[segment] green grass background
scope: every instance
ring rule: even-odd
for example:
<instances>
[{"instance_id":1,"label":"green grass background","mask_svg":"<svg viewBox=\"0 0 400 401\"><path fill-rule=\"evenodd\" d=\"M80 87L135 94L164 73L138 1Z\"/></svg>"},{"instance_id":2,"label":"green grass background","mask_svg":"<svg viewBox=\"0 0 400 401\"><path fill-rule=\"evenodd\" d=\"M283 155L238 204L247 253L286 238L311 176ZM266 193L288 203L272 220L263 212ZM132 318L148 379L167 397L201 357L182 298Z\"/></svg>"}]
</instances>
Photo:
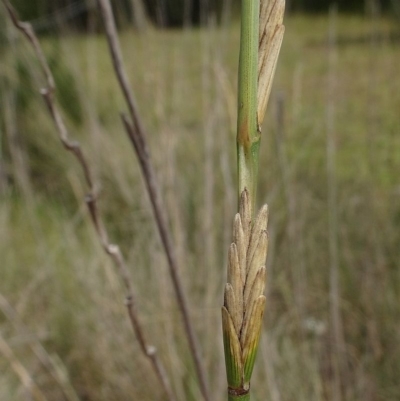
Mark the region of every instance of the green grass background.
<instances>
[{"instance_id":1,"label":"green grass background","mask_svg":"<svg viewBox=\"0 0 400 401\"><path fill-rule=\"evenodd\" d=\"M394 22L342 15L337 21L337 59L331 66L335 86L328 91L328 19L324 17L287 17L284 41L262 137L259 191L259 201L270 205L267 307L263 333L252 384L255 401L332 401L334 374L329 302L329 222L327 160L327 109L332 106L336 143L337 221L340 304L346 345L340 363L342 400L398 401L400 397L400 86L399 71L400 49ZM15 362L23 366L48 400L164 400L158 384L131 331L123 303L124 291L113 265L103 253L88 217L84 202L86 188L74 159L63 150L38 91L43 80L29 45L9 25L7 44L3 43L0 68L1 121L0 282L0 335L13 351L13 364L0 353L0 400L29 400L29 391L20 383ZM148 136L152 157L170 221L170 231L177 250L180 269L215 400L225 398L225 379L220 318L227 252L236 205L235 136L239 24L182 31L158 31L149 29L140 36L129 30L120 34L126 65ZM100 207L112 240L120 245L128 261L139 303L140 315L150 342L157 346L179 400L199 400L200 396L160 243L136 159L118 115L127 108L118 89L103 35L71 35L41 39L58 83L58 98L72 136L80 141L94 169L101 195ZM40 342L63 380L54 380L54 367L43 366L31 348ZM5 314L7 302L20 317L23 326ZM277 118L278 98L283 103L283 121Z\"/></svg>"}]
</instances>

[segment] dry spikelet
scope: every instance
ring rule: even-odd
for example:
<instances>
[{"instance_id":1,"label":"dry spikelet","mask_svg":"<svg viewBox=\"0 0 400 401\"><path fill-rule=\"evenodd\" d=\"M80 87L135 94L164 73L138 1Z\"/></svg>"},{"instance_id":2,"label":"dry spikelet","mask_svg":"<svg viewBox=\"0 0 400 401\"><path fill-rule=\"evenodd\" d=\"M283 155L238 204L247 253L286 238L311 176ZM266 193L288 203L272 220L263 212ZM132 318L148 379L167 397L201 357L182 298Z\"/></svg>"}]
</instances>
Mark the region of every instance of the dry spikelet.
<instances>
[{"instance_id":1,"label":"dry spikelet","mask_svg":"<svg viewBox=\"0 0 400 401\"><path fill-rule=\"evenodd\" d=\"M239 210L234 219L233 242L229 248L228 265L228 282L225 287L223 314L223 324L225 351L233 354L225 356L227 364L238 364L237 366L227 365L228 383L235 383L236 388L248 389L250 377L253 367L262 324L262 318L265 306L265 298L263 294L265 288L266 272L265 263L267 254L268 238L266 230L268 217L268 209L266 205L261 208L253 224L251 222L251 208L248 194L246 189L241 195ZM238 386L238 372L240 368L240 385Z\"/></svg>"},{"instance_id":2,"label":"dry spikelet","mask_svg":"<svg viewBox=\"0 0 400 401\"><path fill-rule=\"evenodd\" d=\"M240 387L242 382L243 372L243 367L241 349L238 337L236 332L234 326L232 319L227 309L223 305L222 310L222 315L223 333L225 356L227 370L228 386L235 388Z\"/></svg>"},{"instance_id":3,"label":"dry spikelet","mask_svg":"<svg viewBox=\"0 0 400 401\"><path fill-rule=\"evenodd\" d=\"M245 244L248 244L250 235L251 227L252 216L251 203L249 197L248 191L244 190L241 195L241 197L239 207L239 213L244 234L244 240Z\"/></svg>"},{"instance_id":4,"label":"dry spikelet","mask_svg":"<svg viewBox=\"0 0 400 401\"><path fill-rule=\"evenodd\" d=\"M254 281L258 272L261 267L265 266L266 256L267 256L268 240L267 231L262 231L258 239L257 246L254 251L253 256L250 263L248 259L248 269L247 274L244 291L244 302L247 302L251 292Z\"/></svg>"},{"instance_id":5,"label":"dry spikelet","mask_svg":"<svg viewBox=\"0 0 400 401\"><path fill-rule=\"evenodd\" d=\"M248 247L247 270L249 272L249 263L253 259L255 251L258 246L258 242L264 231L266 230L268 221L268 206L264 205L260 210L256 218L252 229L249 243Z\"/></svg>"},{"instance_id":6,"label":"dry spikelet","mask_svg":"<svg viewBox=\"0 0 400 401\"><path fill-rule=\"evenodd\" d=\"M235 216L233 236L233 240L237 247L239 263L242 282L244 284L246 277L246 258L247 250L246 245L247 243L244 231L242 225L240 214L239 213Z\"/></svg>"},{"instance_id":7,"label":"dry spikelet","mask_svg":"<svg viewBox=\"0 0 400 401\"><path fill-rule=\"evenodd\" d=\"M265 286L266 280L266 270L265 265L258 270L258 271L253 284L247 300L246 303L246 308L244 311L244 320L246 320L249 313L253 304L255 303L256 299L264 293Z\"/></svg>"},{"instance_id":8,"label":"dry spikelet","mask_svg":"<svg viewBox=\"0 0 400 401\"><path fill-rule=\"evenodd\" d=\"M243 374L245 383L250 381L251 376L254 365L256 355L258 347L261 330L263 314L265 309L266 297L263 295L256 299L256 301L252 308L252 313L246 327L245 335L242 347L242 360L244 370Z\"/></svg>"}]
</instances>

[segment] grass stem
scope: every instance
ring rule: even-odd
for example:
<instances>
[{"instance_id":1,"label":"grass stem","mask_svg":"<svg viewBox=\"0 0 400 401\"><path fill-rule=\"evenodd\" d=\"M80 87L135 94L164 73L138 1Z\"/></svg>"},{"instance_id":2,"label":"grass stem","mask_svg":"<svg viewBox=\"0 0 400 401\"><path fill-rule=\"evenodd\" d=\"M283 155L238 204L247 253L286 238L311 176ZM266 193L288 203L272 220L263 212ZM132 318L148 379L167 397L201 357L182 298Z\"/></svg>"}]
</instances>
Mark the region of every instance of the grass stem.
<instances>
[{"instance_id":1,"label":"grass stem","mask_svg":"<svg viewBox=\"0 0 400 401\"><path fill-rule=\"evenodd\" d=\"M260 133L257 124L257 99L258 77L258 58L259 36L259 0L242 0L241 36L240 40L239 71L238 85L239 89L238 98L237 146L238 174L238 200L245 189L247 189L251 200L252 210L254 210L258 170L259 151L260 141Z\"/></svg>"},{"instance_id":2,"label":"grass stem","mask_svg":"<svg viewBox=\"0 0 400 401\"><path fill-rule=\"evenodd\" d=\"M242 12L239 62L237 139L239 210L234 219L233 242L229 248L227 283L225 289L222 316L223 334L228 387L228 401L241 400L250 400L250 383L260 338L266 301L264 294L266 276L266 261L268 246L267 224L268 220L268 208L265 204L255 217L256 191L258 180L258 171L261 128L268 100L284 30L282 23L285 0L264 0L260 8L259 0L242 0Z\"/></svg>"}]
</instances>

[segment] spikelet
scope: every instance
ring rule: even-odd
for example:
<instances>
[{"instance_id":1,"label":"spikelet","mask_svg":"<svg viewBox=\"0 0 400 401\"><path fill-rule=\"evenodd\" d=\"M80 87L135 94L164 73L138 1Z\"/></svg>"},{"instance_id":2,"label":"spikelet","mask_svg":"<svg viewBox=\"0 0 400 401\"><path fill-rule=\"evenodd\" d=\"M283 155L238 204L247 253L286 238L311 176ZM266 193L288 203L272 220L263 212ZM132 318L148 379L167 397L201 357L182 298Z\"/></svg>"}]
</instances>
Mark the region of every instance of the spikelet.
<instances>
[{"instance_id":1,"label":"spikelet","mask_svg":"<svg viewBox=\"0 0 400 401\"><path fill-rule=\"evenodd\" d=\"M251 220L251 205L246 188L241 195L239 210L234 219L233 236L233 242L229 248L228 263L228 282L225 287L224 298L224 304L222 311L225 357L227 367L228 383L231 391L240 393L248 391L261 331L263 313L265 308L265 297L263 293L265 288L266 274L265 264L267 255L268 239L267 233L268 209L266 205L261 208L253 224Z\"/></svg>"},{"instance_id":2,"label":"spikelet","mask_svg":"<svg viewBox=\"0 0 400 401\"><path fill-rule=\"evenodd\" d=\"M227 309L223 305L222 310L223 336L224 344L226 368L227 368L228 386L234 388L239 388L242 382L243 371L243 367L241 349L238 337L230 314Z\"/></svg>"}]
</instances>

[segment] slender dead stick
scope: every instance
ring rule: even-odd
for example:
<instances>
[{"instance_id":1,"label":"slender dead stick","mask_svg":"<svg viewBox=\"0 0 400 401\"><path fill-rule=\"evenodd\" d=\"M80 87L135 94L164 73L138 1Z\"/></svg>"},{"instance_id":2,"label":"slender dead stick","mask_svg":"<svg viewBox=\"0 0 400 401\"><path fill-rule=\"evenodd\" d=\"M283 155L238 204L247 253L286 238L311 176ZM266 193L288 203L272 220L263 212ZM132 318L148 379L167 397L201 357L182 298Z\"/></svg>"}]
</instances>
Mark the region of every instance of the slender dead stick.
<instances>
[{"instance_id":1,"label":"slender dead stick","mask_svg":"<svg viewBox=\"0 0 400 401\"><path fill-rule=\"evenodd\" d=\"M83 171L89 192L85 199L95 228L103 248L113 261L117 267L126 290L126 305L131 324L139 343L141 349L145 356L149 359L156 374L169 401L175 401L176 398L173 393L164 368L156 352L156 348L148 343L145 336L142 325L139 320L133 289L131 283L130 275L124 258L118 246L109 242L107 231L98 211L97 204L97 193L90 167L79 144L71 140L66 126L55 102L54 95L56 87L54 79L42 49L31 24L19 20L16 12L8 0L2 0L15 26L26 36L33 47L42 69L46 80L47 86L40 91L45 101L51 116L54 122L60 139L65 149L74 154L78 161Z\"/></svg>"},{"instance_id":2,"label":"slender dead stick","mask_svg":"<svg viewBox=\"0 0 400 401\"><path fill-rule=\"evenodd\" d=\"M124 66L121 48L112 10L111 5L109 0L98 0L99 6L104 23L107 38L114 68L116 75L127 104L132 122L130 122L126 116L122 117L128 135L133 145L138 158L148 192L157 226L167 258L169 270L178 304L182 315L185 331L193 358L201 392L206 401L210 401L209 390L206 381L206 376L201 357L199 345L190 319L188 305L181 281L178 272L178 265L175 251L170 238L167 221L164 214L165 208L163 204L153 167L152 166L148 149L145 137L145 131L141 122L134 98Z\"/></svg>"}]
</instances>

